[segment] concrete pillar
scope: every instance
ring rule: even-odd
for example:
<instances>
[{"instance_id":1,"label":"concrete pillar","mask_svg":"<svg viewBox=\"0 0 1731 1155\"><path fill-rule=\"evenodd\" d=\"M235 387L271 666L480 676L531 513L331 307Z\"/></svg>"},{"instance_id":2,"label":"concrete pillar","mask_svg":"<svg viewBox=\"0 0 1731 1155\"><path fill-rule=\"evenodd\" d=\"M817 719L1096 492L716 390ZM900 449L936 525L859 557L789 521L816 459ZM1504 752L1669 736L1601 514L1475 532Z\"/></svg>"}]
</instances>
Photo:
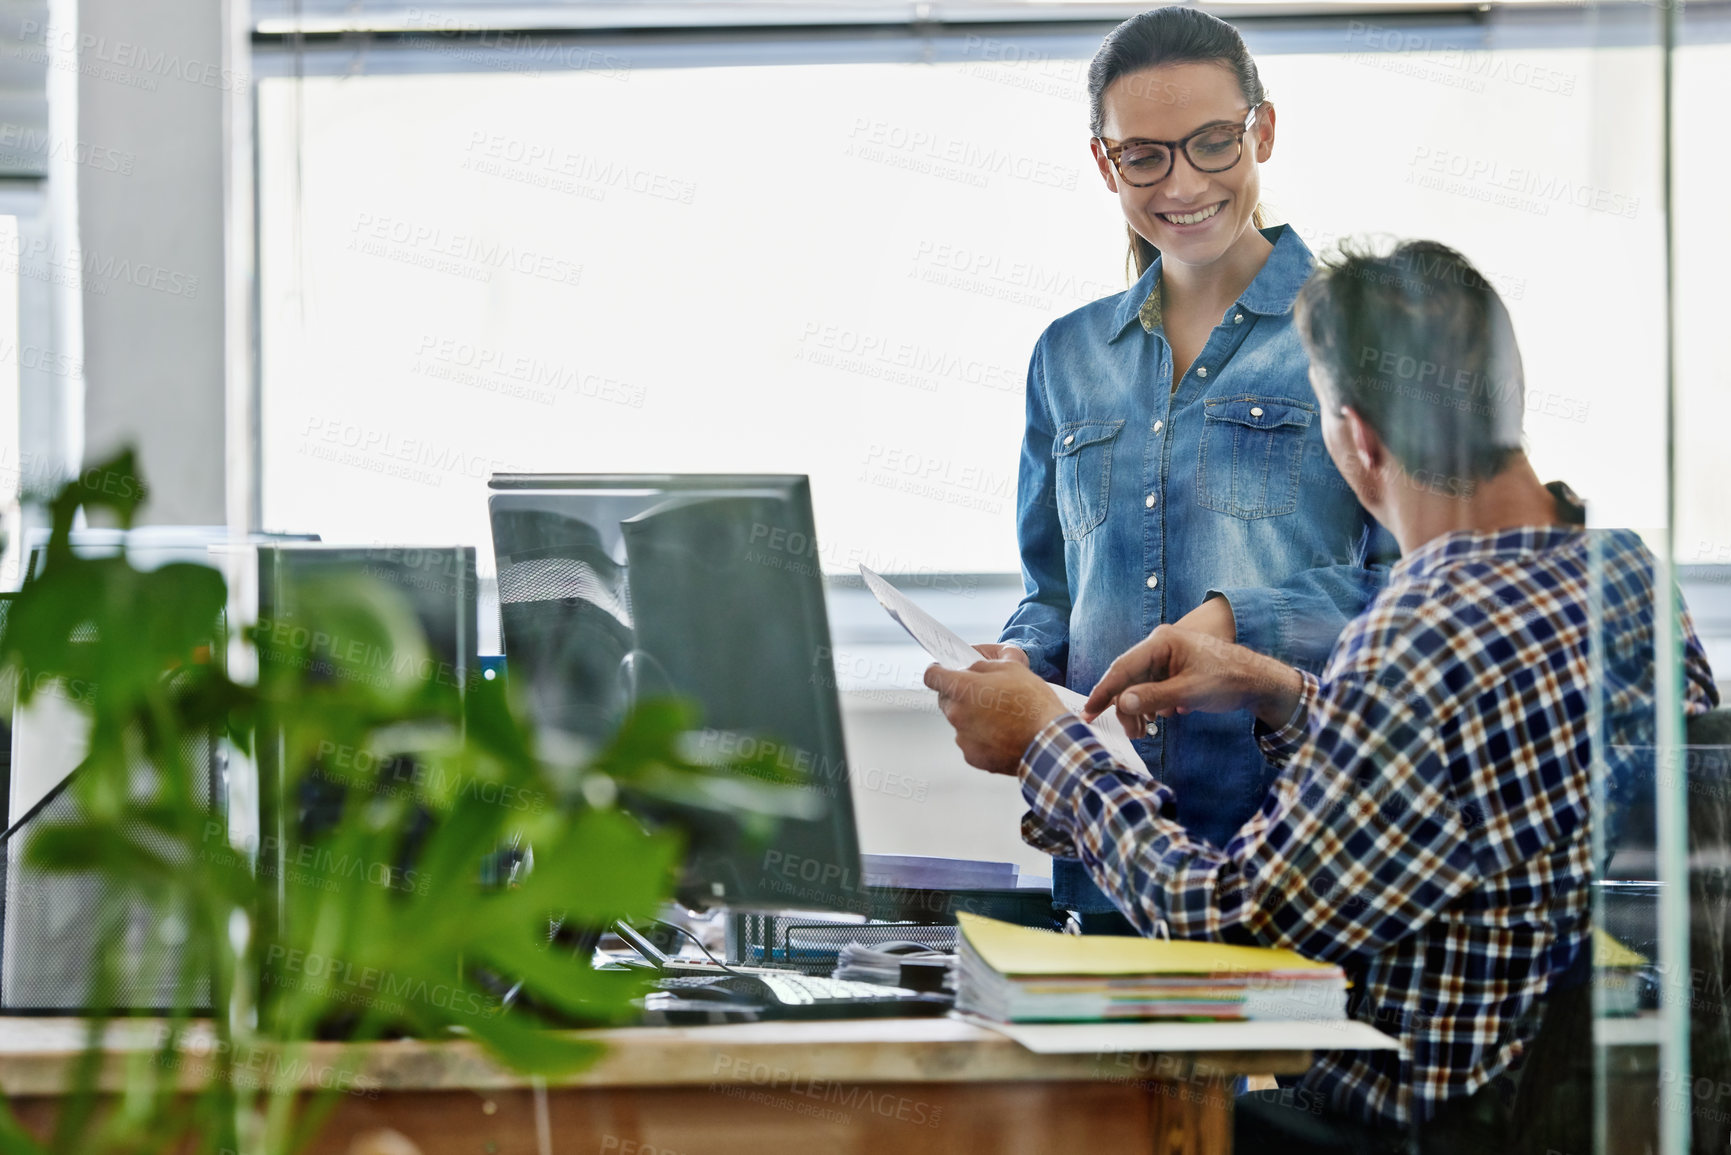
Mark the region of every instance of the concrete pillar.
<instances>
[{"instance_id":1,"label":"concrete pillar","mask_svg":"<svg viewBox=\"0 0 1731 1155\"><path fill-rule=\"evenodd\" d=\"M84 461L93 462L128 444L136 446L151 493L140 520L151 523L220 525L226 523L225 436L227 430L225 274L225 108L251 81L225 64L224 0L78 0L78 137L89 159L78 168L84 347Z\"/></svg>"}]
</instances>

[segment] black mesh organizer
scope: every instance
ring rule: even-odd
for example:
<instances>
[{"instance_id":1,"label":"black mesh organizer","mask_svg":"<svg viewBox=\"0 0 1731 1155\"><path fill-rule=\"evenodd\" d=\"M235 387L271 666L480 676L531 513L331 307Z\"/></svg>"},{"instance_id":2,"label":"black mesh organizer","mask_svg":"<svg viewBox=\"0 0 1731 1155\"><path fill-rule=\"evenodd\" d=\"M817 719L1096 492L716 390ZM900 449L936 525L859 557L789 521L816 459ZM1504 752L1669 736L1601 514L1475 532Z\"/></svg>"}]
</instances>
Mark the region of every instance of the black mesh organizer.
<instances>
[{"instance_id":1,"label":"black mesh organizer","mask_svg":"<svg viewBox=\"0 0 1731 1155\"><path fill-rule=\"evenodd\" d=\"M13 837L0 842L0 895L0 1009L9 1014L78 1014L92 1009L94 955L100 916L111 884L98 874L47 872L25 860L29 839L40 826L82 819L83 812L69 778L53 789L27 818L22 818ZM181 952L159 937L168 913L140 900L124 902L118 929L128 947L115 958L116 971L105 1009L117 1013L160 1013L174 1007ZM208 735L194 734L184 739L183 756L194 770L193 792L200 804L208 806L217 789L215 751ZM133 836L170 859L183 859L185 850L143 827L134 827ZM210 1007L209 976L200 972L190 996L195 1010ZM213 820L226 824L218 810L211 810Z\"/></svg>"}]
</instances>

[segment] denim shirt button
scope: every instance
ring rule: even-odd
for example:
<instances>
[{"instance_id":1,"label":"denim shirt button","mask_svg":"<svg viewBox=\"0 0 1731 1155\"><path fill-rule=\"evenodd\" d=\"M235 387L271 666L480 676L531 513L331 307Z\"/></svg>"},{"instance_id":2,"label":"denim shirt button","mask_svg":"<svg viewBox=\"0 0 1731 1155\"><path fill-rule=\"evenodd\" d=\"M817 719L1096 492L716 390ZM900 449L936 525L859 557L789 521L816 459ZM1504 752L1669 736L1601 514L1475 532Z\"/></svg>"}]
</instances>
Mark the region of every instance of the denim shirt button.
<instances>
[{"instance_id":1,"label":"denim shirt button","mask_svg":"<svg viewBox=\"0 0 1731 1155\"><path fill-rule=\"evenodd\" d=\"M1157 574L1150 574L1146 580L1146 584L1149 589L1157 588L1159 580Z\"/></svg>"},{"instance_id":2,"label":"denim shirt button","mask_svg":"<svg viewBox=\"0 0 1731 1155\"><path fill-rule=\"evenodd\" d=\"M1198 377L1205 378L1208 376L1208 371L1206 367L1199 367L1196 371Z\"/></svg>"},{"instance_id":3,"label":"denim shirt button","mask_svg":"<svg viewBox=\"0 0 1731 1155\"><path fill-rule=\"evenodd\" d=\"M1236 324L1241 323L1243 319L1243 313L1239 313L1234 315L1234 323Z\"/></svg>"},{"instance_id":4,"label":"denim shirt button","mask_svg":"<svg viewBox=\"0 0 1731 1155\"><path fill-rule=\"evenodd\" d=\"M1067 446L1072 444L1075 440L1074 435L1067 435L1064 439L1063 444Z\"/></svg>"},{"instance_id":5,"label":"denim shirt button","mask_svg":"<svg viewBox=\"0 0 1731 1155\"><path fill-rule=\"evenodd\" d=\"M1153 509L1157 503L1157 494L1150 493L1145 499L1145 508Z\"/></svg>"},{"instance_id":6,"label":"denim shirt button","mask_svg":"<svg viewBox=\"0 0 1731 1155\"><path fill-rule=\"evenodd\" d=\"M1164 424L1163 420L1156 420L1153 424L1152 431L1157 434L1161 432Z\"/></svg>"},{"instance_id":7,"label":"denim shirt button","mask_svg":"<svg viewBox=\"0 0 1731 1155\"><path fill-rule=\"evenodd\" d=\"M1250 408L1250 416L1259 418L1263 416L1264 411L1260 406Z\"/></svg>"}]
</instances>

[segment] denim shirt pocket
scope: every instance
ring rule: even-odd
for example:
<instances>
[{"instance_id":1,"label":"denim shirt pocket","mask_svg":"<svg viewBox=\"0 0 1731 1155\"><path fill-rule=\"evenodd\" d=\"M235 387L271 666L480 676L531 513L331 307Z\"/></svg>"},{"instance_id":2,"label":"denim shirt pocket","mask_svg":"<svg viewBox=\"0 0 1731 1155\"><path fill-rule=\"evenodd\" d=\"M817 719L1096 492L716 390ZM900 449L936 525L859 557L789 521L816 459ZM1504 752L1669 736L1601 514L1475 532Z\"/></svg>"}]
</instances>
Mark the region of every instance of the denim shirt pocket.
<instances>
[{"instance_id":1,"label":"denim shirt pocket","mask_svg":"<svg viewBox=\"0 0 1731 1155\"><path fill-rule=\"evenodd\" d=\"M1289 398L1240 396L1206 401L1199 461L1198 490L1200 503L1208 509L1247 519L1291 514L1297 507L1305 433L1315 419L1315 407Z\"/></svg>"},{"instance_id":2,"label":"denim shirt pocket","mask_svg":"<svg viewBox=\"0 0 1731 1155\"><path fill-rule=\"evenodd\" d=\"M1079 541L1103 522L1107 514L1113 445L1125 422L1120 420L1064 423L1055 434L1053 448L1056 471L1055 485L1060 523L1065 541Z\"/></svg>"}]
</instances>

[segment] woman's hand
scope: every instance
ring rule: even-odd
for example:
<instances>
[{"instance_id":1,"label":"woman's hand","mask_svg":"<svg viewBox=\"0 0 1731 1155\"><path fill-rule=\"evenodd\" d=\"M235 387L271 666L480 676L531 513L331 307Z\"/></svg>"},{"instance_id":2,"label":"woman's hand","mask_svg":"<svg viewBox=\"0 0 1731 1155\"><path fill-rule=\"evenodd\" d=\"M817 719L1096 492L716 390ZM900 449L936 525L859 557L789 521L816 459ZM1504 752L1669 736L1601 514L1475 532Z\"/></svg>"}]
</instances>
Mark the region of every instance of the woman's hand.
<instances>
[{"instance_id":1,"label":"woman's hand","mask_svg":"<svg viewBox=\"0 0 1731 1155\"><path fill-rule=\"evenodd\" d=\"M1082 712L1089 721L1114 704L1129 736L1142 737L1146 719L1193 712L1221 713L1249 709L1270 729L1284 725L1296 710L1303 683L1298 671L1277 660L1206 634L1172 625L1160 625L1149 637L1120 656L1096 685Z\"/></svg>"},{"instance_id":2,"label":"woman's hand","mask_svg":"<svg viewBox=\"0 0 1731 1155\"><path fill-rule=\"evenodd\" d=\"M1018 646L1012 643L987 643L974 646L987 660L998 661L1012 661L1026 668L1030 664L1026 653Z\"/></svg>"},{"instance_id":3,"label":"woman's hand","mask_svg":"<svg viewBox=\"0 0 1731 1155\"><path fill-rule=\"evenodd\" d=\"M1226 643L1236 643L1236 632L1235 617L1228 599L1223 596L1215 596L1208 599L1173 624L1177 627L1206 634Z\"/></svg>"}]
</instances>

